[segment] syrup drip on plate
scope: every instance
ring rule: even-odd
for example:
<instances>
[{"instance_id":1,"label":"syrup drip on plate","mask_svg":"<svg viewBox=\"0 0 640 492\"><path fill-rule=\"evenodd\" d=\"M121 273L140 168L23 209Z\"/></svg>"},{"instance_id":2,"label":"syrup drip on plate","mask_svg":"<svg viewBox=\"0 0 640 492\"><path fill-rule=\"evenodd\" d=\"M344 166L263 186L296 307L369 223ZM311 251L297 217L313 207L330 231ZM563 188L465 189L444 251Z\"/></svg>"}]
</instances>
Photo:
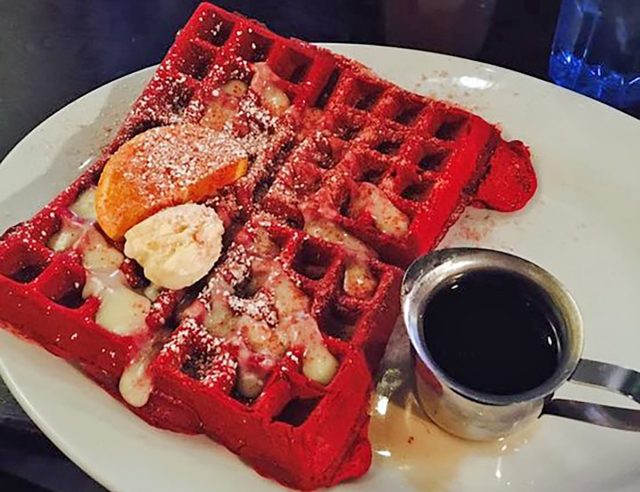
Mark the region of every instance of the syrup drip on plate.
<instances>
[{"instance_id":1,"label":"syrup drip on plate","mask_svg":"<svg viewBox=\"0 0 640 492\"><path fill-rule=\"evenodd\" d=\"M488 484L492 480L503 481L502 470L503 458L517 452L528 443L536 431L536 425L506 438L490 442L474 442L464 440L449 434L442 430L425 415L413 393L413 377L408 338L401 320L399 319L389 342L378 376L378 384L372 398L371 419L369 434L374 454L374 466L397 472L394 476L400 478L408 488L432 492L459 491L457 481L467 460L479 458L487 462Z\"/></svg>"}]
</instances>

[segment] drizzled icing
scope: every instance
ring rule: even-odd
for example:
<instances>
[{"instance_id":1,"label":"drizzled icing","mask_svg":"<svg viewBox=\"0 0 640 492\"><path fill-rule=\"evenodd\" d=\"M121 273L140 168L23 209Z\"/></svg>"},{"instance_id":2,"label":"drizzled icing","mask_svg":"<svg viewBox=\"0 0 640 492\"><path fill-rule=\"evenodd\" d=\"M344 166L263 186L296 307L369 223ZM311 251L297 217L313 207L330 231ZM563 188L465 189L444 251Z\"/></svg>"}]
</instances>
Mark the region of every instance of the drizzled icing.
<instances>
[{"instance_id":1,"label":"drizzled icing","mask_svg":"<svg viewBox=\"0 0 640 492\"><path fill-rule=\"evenodd\" d=\"M311 301L289 277L278 260L279 248L270 238L267 230L260 226L248 226L237 239L238 243L229 254L226 262L211 278L206 288L195 303L186 310L185 314L200 320L209 333L223 340L237 351L238 373L237 390L246 397L254 397L260 394L266 377L280 359L291 350L302 350L302 371L309 378L323 384L328 384L337 370L338 362L327 349L316 321L311 314Z\"/></svg>"},{"instance_id":2,"label":"drizzled icing","mask_svg":"<svg viewBox=\"0 0 640 492\"><path fill-rule=\"evenodd\" d=\"M377 285L377 280L369 265L369 259L378 257L376 253L361 241L333 222L338 213L327 204L331 203L330 199L319 194L314 200L303 203L301 207L305 222L304 229L309 235L319 238L331 243L343 246L350 254L345 261L345 272L343 284L343 289L347 294L360 298L367 298L372 296Z\"/></svg>"},{"instance_id":3,"label":"drizzled icing","mask_svg":"<svg viewBox=\"0 0 640 492\"><path fill-rule=\"evenodd\" d=\"M94 225L93 197L95 192L93 187L81 194L69 208L71 215L64 217L59 231L50 238L49 245L54 251L77 250L81 255L82 263L88 273L82 293L83 298L96 297L101 301L96 314L96 322L112 333L123 335L133 335L146 329L145 319L151 308L151 302L144 296L139 294L130 288L120 267L124 259L122 253L110 246Z\"/></svg>"},{"instance_id":4,"label":"drizzled icing","mask_svg":"<svg viewBox=\"0 0 640 492\"><path fill-rule=\"evenodd\" d=\"M405 236L409 227L409 220L407 216L399 210L383 192L377 187L370 183L364 182L359 184L349 208L349 214L354 217L364 213L369 214L373 220L376 226L382 233L387 234L396 238L401 238Z\"/></svg>"},{"instance_id":5,"label":"drizzled icing","mask_svg":"<svg viewBox=\"0 0 640 492\"><path fill-rule=\"evenodd\" d=\"M120 378L119 385L119 391L123 399L129 404L134 407L143 407L148 401L153 389L153 381L148 369L151 362L157 353L157 349L153 348L153 343L146 343L140 350L138 354L129 364L124 370Z\"/></svg>"}]
</instances>

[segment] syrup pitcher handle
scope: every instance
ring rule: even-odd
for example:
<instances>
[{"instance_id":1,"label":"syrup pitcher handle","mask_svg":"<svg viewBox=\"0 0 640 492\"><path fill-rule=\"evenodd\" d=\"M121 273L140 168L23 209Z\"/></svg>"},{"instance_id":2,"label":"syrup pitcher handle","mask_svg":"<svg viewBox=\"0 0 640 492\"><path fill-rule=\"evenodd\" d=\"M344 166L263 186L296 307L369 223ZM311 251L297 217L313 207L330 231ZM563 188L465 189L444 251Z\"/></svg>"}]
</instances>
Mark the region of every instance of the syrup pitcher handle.
<instances>
[{"instance_id":1,"label":"syrup pitcher handle","mask_svg":"<svg viewBox=\"0 0 640 492\"><path fill-rule=\"evenodd\" d=\"M617 429L640 432L640 410L636 410L573 400L559 399L552 399L545 404L542 414L554 415ZM599 388L624 395L640 404L640 372L611 364L587 359L581 359L570 380L577 383Z\"/></svg>"}]
</instances>

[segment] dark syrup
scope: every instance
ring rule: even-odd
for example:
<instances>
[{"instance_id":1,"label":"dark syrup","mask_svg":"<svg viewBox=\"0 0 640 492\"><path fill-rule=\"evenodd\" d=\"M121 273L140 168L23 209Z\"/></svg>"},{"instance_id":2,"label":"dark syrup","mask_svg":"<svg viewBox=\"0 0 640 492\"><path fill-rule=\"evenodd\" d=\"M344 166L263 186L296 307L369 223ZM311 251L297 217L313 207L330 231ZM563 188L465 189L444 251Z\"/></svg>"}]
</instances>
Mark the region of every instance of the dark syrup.
<instances>
[{"instance_id":1,"label":"dark syrup","mask_svg":"<svg viewBox=\"0 0 640 492\"><path fill-rule=\"evenodd\" d=\"M523 278L505 273L491 272L472 272L437 291L425 307L423 328L426 347L437 366L452 379L467 388L486 393L500 395L517 394L537 387L550 378L558 367L561 349L561 342L556 328L557 319L545 304L538 288Z\"/></svg>"}]
</instances>

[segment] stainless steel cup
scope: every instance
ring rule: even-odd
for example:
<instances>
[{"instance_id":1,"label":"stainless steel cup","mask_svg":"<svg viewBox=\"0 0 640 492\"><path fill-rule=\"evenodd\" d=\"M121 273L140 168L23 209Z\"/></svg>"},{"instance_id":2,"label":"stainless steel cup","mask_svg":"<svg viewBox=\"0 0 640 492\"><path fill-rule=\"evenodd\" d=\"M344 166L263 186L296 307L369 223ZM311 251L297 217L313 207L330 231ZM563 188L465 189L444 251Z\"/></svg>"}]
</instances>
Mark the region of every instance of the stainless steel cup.
<instances>
[{"instance_id":1,"label":"stainless steel cup","mask_svg":"<svg viewBox=\"0 0 640 492\"><path fill-rule=\"evenodd\" d=\"M619 429L640 431L640 411L585 402L552 398L554 391L568 380L601 388L622 394L640 403L640 372L613 365L581 358L583 346L583 323L577 306L571 296L555 277L533 263L509 254L491 250L468 248L453 248L434 252L416 260L405 273L402 289L402 309L404 321L411 343L414 360L415 383L418 400L430 418L442 428L460 437L475 440L486 440L500 437L523 428L543 414L551 414ZM437 289L472 271L488 271L505 273L527 279L539 288L543 300L557 317L562 342L560 362L554 374L540 386L524 392L510 395L495 395L470 389L453 380L434 363L423 335L423 314L429 301Z\"/></svg>"}]
</instances>

